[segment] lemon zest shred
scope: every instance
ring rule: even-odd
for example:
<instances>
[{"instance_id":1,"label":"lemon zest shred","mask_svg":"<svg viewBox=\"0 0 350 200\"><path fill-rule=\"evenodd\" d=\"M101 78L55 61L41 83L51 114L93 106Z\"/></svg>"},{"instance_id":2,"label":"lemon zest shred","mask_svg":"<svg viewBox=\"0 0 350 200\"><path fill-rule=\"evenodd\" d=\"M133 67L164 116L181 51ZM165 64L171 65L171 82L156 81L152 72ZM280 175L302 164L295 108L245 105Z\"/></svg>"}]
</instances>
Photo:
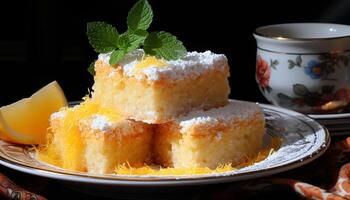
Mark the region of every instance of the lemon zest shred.
<instances>
[{"instance_id":1,"label":"lemon zest shred","mask_svg":"<svg viewBox=\"0 0 350 200\"><path fill-rule=\"evenodd\" d=\"M265 159L272 154L280 147L281 143L281 139L277 137L273 137L269 145L261 150L254 156L250 158L246 156L247 161L237 166L233 166L229 163L219 165L217 168L213 169L206 167L179 168L171 167L165 168L157 166L153 166L145 165L141 167L131 167L129 163L123 164L116 166L115 171L116 174L125 175L147 175L164 176L168 175L172 176L191 175L196 175L216 173L221 173L236 170L240 168L252 165Z\"/></svg>"}]
</instances>

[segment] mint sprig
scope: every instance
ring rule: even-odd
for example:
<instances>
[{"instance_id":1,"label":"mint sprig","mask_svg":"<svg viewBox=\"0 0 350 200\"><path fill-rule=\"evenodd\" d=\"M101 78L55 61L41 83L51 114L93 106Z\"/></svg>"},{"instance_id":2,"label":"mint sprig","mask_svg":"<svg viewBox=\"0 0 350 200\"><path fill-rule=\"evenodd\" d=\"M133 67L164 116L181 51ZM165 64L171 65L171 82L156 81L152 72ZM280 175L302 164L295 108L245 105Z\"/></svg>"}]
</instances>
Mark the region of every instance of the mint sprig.
<instances>
[{"instance_id":1,"label":"mint sprig","mask_svg":"<svg viewBox=\"0 0 350 200\"><path fill-rule=\"evenodd\" d=\"M177 58L185 56L187 51L181 41L177 40L177 38L168 32L162 31L158 32L154 32L150 33L148 37L146 39L144 45L144 49L146 54L154 55L159 58L166 58L170 60L177 59Z\"/></svg>"},{"instance_id":2,"label":"mint sprig","mask_svg":"<svg viewBox=\"0 0 350 200\"><path fill-rule=\"evenodd\" d=\"M115 49L117 50L113 50L110 57L109 63L112 64L117 63L119 61L125 56L126 53L127 52L122 49Z\"/></svg>"},{"instance_id":3,"label":"mint sprig","mask_svg":"<svg viewBox=\"0 0 350 200\"><path fill-rule=\"evenodd\" d=\"M132 51L140 47L144 42L148 35L148 32L144 30L138 30L134 32L126 32L120 35L118 42L118 47L127 51L128 52Z\"/></svg>"},{"instance_id":4,"label":"mint sprig","mask_svg":"<svg viewBox=\"0 0 350 200\"><path fill-rule=\"evenodd\" d=\"M147 29L150 27L153 19L153 12L151 7L147 0L139 0L131 9L128 13L127 20L127 31L121 34L119 34L116 28L111 25L104 22L91 22L87 24L87 36L91 45L97 53L111 53L109 64L112 65L116 64L128 53L138 48L143 48L146 54L167 60L177 59L182 57L188 52L182 42L177 39L176 36L164 31L148 33ZM89 68L91 72L91 67L89 67Z\"/></svg>"},{"instance_id":5,"label":"mint sprig","mask_svg":"<svg viewBox=\"0 0 350 200\"><path fill-rule=\"evenodd\" d=\"M140 0L132 7L128 14L127 19L128 30L134 31L141 30L147 30L151 24L153 19L153 12L151 7L147 0Z\"/></svg>"},{"instance_id":6,"label":"mint sprig","mask_svg":"<svg viewBox=\"0 0 350 200\"><path fill-rule=\"evenodd\" d=\"M95 69L95 64L96 60L94 60L94 61L90 63L89 68L88 66L87 70L91 75L95 75L95 71L94 67Z\"/></svg>"},{"instance_id":7,"label":"mint sprig","mask_svg":"<svg viewBox=\"0 0 350 200\"><path fill-rule=\"evenodd\" d=\"M87 23L87 34L89 41L89 42L94 49L97 53L107 53L113 51L116 47L117 49L117 43L119 36L117 29L111 25L104 22L91 22Z\"/></svg>"}]
</instances>

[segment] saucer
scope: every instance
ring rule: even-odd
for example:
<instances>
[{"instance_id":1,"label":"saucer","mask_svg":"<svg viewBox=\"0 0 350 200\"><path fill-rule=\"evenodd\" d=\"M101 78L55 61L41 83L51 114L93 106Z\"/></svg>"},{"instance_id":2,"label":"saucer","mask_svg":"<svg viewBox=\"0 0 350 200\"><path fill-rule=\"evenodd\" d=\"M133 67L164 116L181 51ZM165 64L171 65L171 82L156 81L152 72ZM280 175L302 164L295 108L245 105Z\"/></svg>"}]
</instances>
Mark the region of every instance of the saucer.
<instances>
[{"instance_id":1,"label":"saucer","mask_svg":"<svg viewBox=\"0 0 350 200\"><path fill-rule=\"evenodd\" d=\"M313 114L307 115L310 117L317 120L328 119L341 119L345 118L346 120L346 118L350 120L350 113L340 113L338 114L322 114L316 115L318 114Z\"/></svg>"},{"instance_id":2,"label":"saucer","mask_svg":"<svg viewBox=\"0 0 350 200\"><path fill-rule=\"evenodd\" d=\"M318 122L326 127L329 131L332 136L349 135L350 135L350 113L340 113L338 114L322 114L318 115L312 114L314 115L307 115L310 117L314 119Z\"/></svg>"}]
</instances>

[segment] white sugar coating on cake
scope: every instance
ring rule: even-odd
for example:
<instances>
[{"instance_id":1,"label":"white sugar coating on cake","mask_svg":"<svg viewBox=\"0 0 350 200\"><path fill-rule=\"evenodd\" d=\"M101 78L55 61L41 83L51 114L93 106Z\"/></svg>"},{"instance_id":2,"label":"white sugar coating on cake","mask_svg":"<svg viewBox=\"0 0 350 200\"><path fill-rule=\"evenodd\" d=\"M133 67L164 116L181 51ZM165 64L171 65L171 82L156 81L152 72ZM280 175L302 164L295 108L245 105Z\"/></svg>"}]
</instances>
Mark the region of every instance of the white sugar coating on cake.
<instances>
[{"instance_id":1,"label":"white sugar coating on cake","mask_svg":"<svg viewBox=\"0 0 350 200\"><path fill-rule=\"evenodd\" d=\"M107 117L102 115L97 115L97 114L92 116L91 128L94 129L102 131L104 131L108 129L112 126L112 121L111 123Z\"/></svg>"},{"instance_id":2,"label":"white sugar coating on cake","mask_svg":"<svg viewBox=\"0 0 350 200\"><path fill-rule=\"evenodd\" d=\"M202 53L194 52L189 52L184 58L176 60L167 61L168 66L164 67L149 67L143 70L144 74L151 80L157 80L163 77L169 78L173 80L177 80L186 78L191 77L189 78L194 78L199 76L205 72L211 69L215 69L223 71L227 65L227 58L222 54L215 54L210 51L206 51Z\"/></svg>"},{"instance_id":3,"label":"white sugar coating on cake","mask_svg":"<svg viewBox=\"0 0 350 200\"><path fill-rule=\"evenodd\" d=\"M56 112L52 114L51 113L50 120L52 120L61 119L65 117L66 115L66 111L65 110L61 110L61 111Z\"/></svg>"},{"instance_id":4,"label":"white sugar coating on cake","mask_svg":"<svg viewBox=\"0 0 350 200\"><path fill-rule=\"evenodd\" d=\"M98 56L98 60L102 60L104 63L109 64L109 58L110 60L111 51L110 53L100 54Z\"/></svg>"},{"instance_id":5,"label":"white sugar coating on cake","mask_svg":"<svg viewBox=\"0 0 350 200\"><path fill-rule=\"evenodd\" d=\"M128 69L132 67L133 68L135 64L134 65L131 63L137 63L142 60L145 54L143 49L137 49L133 51L126 54L119 62L120 65L123 66L125 72L133 69Z\"/></svg>"},{"instance_id":6,"label":"white sugar coating on cake","mask_svg":"<svg viewBox=\"0 0 350 200\"><path fill-rule=\"evenodd\" d=\"M228 66L228 62L226 56L222 54L216 54L210 51L201 52L188 52L185 57L175 60L166 61L167 65L160 67L151 65L141 70L134 70L136 66L142 59L145 55L143 49L139 49L127 54L119 63L123 68L124 74L130 77L134 77L137 79L145 79L153 81L158 80L164 78L172 80L179 80L187 78L195 78L208 71L214 69L222 71ZM110 54L100 54L99 59L108 64Z\"/></svg>"},{"instance_id":7,"label":"white sugar coating on cake","mask_svg":"<svg viewBox=\"0 0 350 200\"><path fill-rule=\"evenodd\" d=\"M247 119L252 116L256 113L262 111L259 105L255 103L235 100L230 100L228 105L222 107L211 109L206 111L202 110L193 111L186 115L176 120L179 124L181 129L180 132L185 134L189 129L195 125L205 124L209 126L210 125L215 125L220 122L229 122L234 119Z\"/></svg>"}]
</instances>

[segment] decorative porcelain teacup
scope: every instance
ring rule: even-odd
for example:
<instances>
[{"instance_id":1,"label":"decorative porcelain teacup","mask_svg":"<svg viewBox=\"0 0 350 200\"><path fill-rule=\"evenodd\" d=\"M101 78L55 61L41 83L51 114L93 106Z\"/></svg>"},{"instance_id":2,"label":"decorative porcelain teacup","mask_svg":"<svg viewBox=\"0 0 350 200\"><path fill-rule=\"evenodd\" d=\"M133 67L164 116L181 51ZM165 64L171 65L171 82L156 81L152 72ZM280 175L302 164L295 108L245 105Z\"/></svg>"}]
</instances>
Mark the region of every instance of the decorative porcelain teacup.
<instances>
[{"instance_id":1,"label":"decorative porcelain teacup","mask_svg":"<svg viewBox=\"0 0 350 200\"><path fill-rule=\"evenodd\" d=\"M305 113L335 113L343 111L349 105L350 99L350 26L334 24L314 23L293 23L291 24L279 24L260 27L255 30L254 36L257 42L256 79L260 89L266 99L275 105L299 111Z\"/></svg>"}]
</instances>

